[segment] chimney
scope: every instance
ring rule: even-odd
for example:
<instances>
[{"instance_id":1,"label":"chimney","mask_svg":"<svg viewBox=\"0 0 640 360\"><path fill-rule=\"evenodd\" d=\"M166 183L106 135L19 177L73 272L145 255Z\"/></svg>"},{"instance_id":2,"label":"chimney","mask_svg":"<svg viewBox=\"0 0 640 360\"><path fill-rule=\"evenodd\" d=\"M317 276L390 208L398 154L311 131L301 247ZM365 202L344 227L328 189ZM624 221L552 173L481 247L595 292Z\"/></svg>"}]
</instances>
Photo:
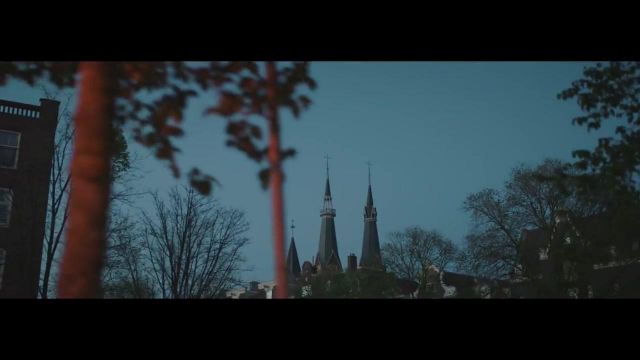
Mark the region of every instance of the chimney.
<instances>
[{"instance_id":1,"label":"chimney","mask_svg":"<svg viewBox=\"0 0 640 360\"><path fill-rule=\"evenodd\" d=\"M348 257L348 265L347 270L350 271L356 271L357 269L357 257L355 254L351 253Z\"/></svg>"},{"instance_id":2,"label":"chimney","mask_svg":"<svg viewBox=\"0 0 640 360\"><path fill-rule=\"evenodd\" d=\"M58 114L60 102L54 100L46 99L40 99L40 118L48 122L55 127L57 124L58 118Z\"/></svg>"}]
</instances>

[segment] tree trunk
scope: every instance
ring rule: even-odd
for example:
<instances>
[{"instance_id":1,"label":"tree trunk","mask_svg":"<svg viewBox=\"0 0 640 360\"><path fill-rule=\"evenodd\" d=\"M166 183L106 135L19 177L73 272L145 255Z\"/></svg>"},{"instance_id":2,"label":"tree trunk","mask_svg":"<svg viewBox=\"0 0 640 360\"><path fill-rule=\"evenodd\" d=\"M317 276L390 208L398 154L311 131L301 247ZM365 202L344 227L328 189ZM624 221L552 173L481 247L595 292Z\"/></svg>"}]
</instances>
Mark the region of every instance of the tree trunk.
<instances>
[{"instance_id":1,"label":"tree trunk","mask_svg":"<svg viewBox=\"0 0 640 360\"><path fill-rule=\"evenodd\" d=\"M59 298L87 298L100 296L101 283L101 274L106 248L105 230L109 203L110 184L111 140L110 134L114 108L113 78L109 71L111 65L103 62L84 62L79 65L80 81L79 101L75 119L75 145L71 167L72 180L69 202L70 210L67 234L67 243L64 251L58 288Z\"/></svg>"},{"instance_id":2,"label":"tree trunk","mask_svg":"<svg viewBox=\"0 0 640 360\"><path fill-rule=\"evenodd\" d=\"M270 164L270 184L272 199L272 216L273 228L275 272L276 274L276 298L288 298L288 287L284 243L284 210L282 184L283 186L283 175L281 165L280 128L279 129L277 94L277 72L275 63L269 60L266 64L267 96L268 107L267 118L269 129L268 159Z\"/></svg>"},{"instance_id":3,"label":"tree trunk","mask_svg":"<svg viewBox=\"0 0 640 360\"><path fill-rule=\"evenodd\" d=\"M43 299L47 299L48 297L49 283L51 266L52 262L52 258L47 258L46 261L45 265L45 269L42 286L41 289L41 298Z\"/></svg>"}]
</instances>

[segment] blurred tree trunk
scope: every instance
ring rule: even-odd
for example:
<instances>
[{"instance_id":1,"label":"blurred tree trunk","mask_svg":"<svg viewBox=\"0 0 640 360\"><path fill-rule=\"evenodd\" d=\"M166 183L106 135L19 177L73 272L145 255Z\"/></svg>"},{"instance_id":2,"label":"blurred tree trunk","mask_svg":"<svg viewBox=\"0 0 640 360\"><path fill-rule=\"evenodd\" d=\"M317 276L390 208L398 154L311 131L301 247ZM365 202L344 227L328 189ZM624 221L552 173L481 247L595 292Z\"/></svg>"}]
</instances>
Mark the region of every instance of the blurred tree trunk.
<instances>
[{"instance_id":1,"label":"blurred tree trunk","mask_svg":"<svg viewBox=\"0 0 640 360\"><path fill-rule=\"evenodd\" d=\"M71 183L69 222L67 236L67 244L64 251L58 288L58 295L62 298L79 298L98 297L100 293L100 281L106 246L105 229L109 204L111 159L111 123L114 112L114 82L109 70L112 65L102 62L84 62L79 65L80 85L78 108L74 118L75 126L75 145L71 167L72 178Z\"/></svg>"},{"instance_id":2,"label":"blurred tree trunk","mask_svg":"<svg viewBox=\"0 0 640 360\"><path fill-rule=\"evenodd\" d=\"M275 262L276 282L276 298L288 298L288 287L284 243L284 210L282 186L283 180L283 176L281 163L280 129L278 115L278 95L277 70L274 62L270 61L266 63L267 97L268 107L267 118L269 130L268 160L270 164L270 184L272 200L272 212L274 247L275 254L274 258Z\"/></svg>"}]
</instances>

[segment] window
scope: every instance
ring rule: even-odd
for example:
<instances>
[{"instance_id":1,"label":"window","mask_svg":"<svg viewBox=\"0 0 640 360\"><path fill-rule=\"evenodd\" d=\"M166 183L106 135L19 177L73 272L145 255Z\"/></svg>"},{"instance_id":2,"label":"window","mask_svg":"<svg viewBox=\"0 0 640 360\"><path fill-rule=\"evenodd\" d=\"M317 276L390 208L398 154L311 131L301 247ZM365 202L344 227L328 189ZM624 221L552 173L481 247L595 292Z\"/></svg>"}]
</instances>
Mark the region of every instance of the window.
<instances>
[{"instance_id":1,"label":"window","mask_svg":"<svg viewBox=\"0 0 640 360\"><path fill-rule=\"evenodd\" d=\"M0 227L7 227L9 226L12 204L12 197L13 195L11 190L4 188L0 188Z\"/></svg>"},{"instance_id":2,"label":"window","mask_svg":"<svg viewBox=\"0 0 640 360\"><path fill-rule=\"evenodd\" d=\"M20 133L9 131L4 130L0 130L0 168L9 168L14 169L17 167L18 159L18 153L20 141Z\"/></svg>"},{"instance_id":3,"label":"window","mask_svg":"<svg viewBox=\"0 0 640 360\"><path fill-rule=\"evenodd\" d=\"M547 260L549 255L548 252L548 248L540 248L539 251L539 260Z\"/></svg>"},{"instance_id":4,"label":"window","mask_svg":"<svg viewBox=\"0 0 640 360\"><path fill-rule=\"evenodd\" d=\"M6 251L4 249L0 249L0 289L2 289L2 283L4 270L5 260Z\"/></svg>"}]
</instances>

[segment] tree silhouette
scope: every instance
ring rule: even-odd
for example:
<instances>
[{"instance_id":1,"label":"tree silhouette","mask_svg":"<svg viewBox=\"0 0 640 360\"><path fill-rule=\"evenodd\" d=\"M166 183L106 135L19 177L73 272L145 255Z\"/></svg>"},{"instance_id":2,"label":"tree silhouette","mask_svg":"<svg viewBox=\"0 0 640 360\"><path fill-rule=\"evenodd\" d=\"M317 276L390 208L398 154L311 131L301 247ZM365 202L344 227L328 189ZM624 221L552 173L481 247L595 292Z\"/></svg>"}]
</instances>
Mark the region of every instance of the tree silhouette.
<instances>
[{"instance_id":1,"label":"tree silhouette","mask_svg":"<svg viewBox=\"0 0 640 360\"><path fill-rule=\"evenodd\" d=\"M49 198L47 208L47 217L45 227L43 258L43 266L39 291L40 298L47 298L50 294L50 283L54 269L54 261L58 260L58 249L62 248L63 237L65 233L69 214L69 204L68 199L71 176L69 165L73 143L74 129L72 115L70 111L72 94L62 94L43 88L45 98L52 100L64 97L58 119L54 143L53 157L49 182ZM113 142L111 168L111 184L123 187L111 193L110 198L111 204L114 200L128 202L133 193L126 183L130 180L127 175L131 168L131 161L129 155L127 143L121 127L116 124L112 124L112 136Z\"/></svg>"},{"instance_id":2,"label":"tree silhouette","mask_svg":"<svg viewBox=\"0 0 640 360\"><path fill-rule=\"evenodd\" d=\"M409 227L403 231L390 234L390 240L384 244L382 248L384 263L387 270L393 273L400 278L418 282L421 288L424 286L423 281L423 273L428 267L433 266L443 270L456 259L458 249L451 240L447 239L441 234L434 230L429 231L418 227Z\"/></svg>"},{"instance_id":3,"label":"tree silhouette","mask_svg":"<svg viewBox=\"0 0 640 360\"><path fill-rule=\"evenodd\" d=\"M598 213L601 209L599 203L590 201L579 195L574 182L568 181L561 183L556 180L556 175L568 169L559 160L547 159L541 164L535 167L521 165L513 169L509 178L502 189L485 189L467 196L463 207L472 216L473 226L465 239L465 247L459 259L459 269L477 275L495 278L506 278L516 273L526 276L522 272L520 239L523 229L541 229L551 234L556 226L555 218L560 210L568 210L574 217L584 217Z\"/></svg>"},{"instance_id":4,"label":"tree silhouette","mask_svg":"<svg viewBox=\"0 0 640 360\"><path fill-rule=\"evenodd\" d=\"M201 195L193 188L182 188L174 187L169 192L167 200L153 193L153 211L143 211L138 218L119 213L115 221L122 222L125 226L117 226L121 231L114 235L108 254L108 268L105 291L107 296L145 298L151 297L170 298L222 298L227 290L240 284L239 276L244 260L241 252L249 241L245 234L249 227L243 211L222 206L215 200Z\"/></svg>"},{"instance_id":5,"label":"tree silhouette","mask_svg":"<svg viewBox=\"0 0 640 360\"><path fill-rule=\"evenodd\" d=\"M603 137L598 140L598 145L591 151L583 149L574 151L573 156L579 160L574 164L579 170L590 171L590 176L581 176L581 187L587 191L595 191L594 187L606 188L609 192L616 191L627 197L633 197L637 203L639 197L638 174L640 174L640 62L611 62L606 65L600 64L585 68L581 79L574 81L569 88L558 94L558 98L564 100L575 99L584 113L574 118L572 123L586 127L588 131L599 129L605 123L615 123L615 137Z\"/></svg>"}]
</instances>

